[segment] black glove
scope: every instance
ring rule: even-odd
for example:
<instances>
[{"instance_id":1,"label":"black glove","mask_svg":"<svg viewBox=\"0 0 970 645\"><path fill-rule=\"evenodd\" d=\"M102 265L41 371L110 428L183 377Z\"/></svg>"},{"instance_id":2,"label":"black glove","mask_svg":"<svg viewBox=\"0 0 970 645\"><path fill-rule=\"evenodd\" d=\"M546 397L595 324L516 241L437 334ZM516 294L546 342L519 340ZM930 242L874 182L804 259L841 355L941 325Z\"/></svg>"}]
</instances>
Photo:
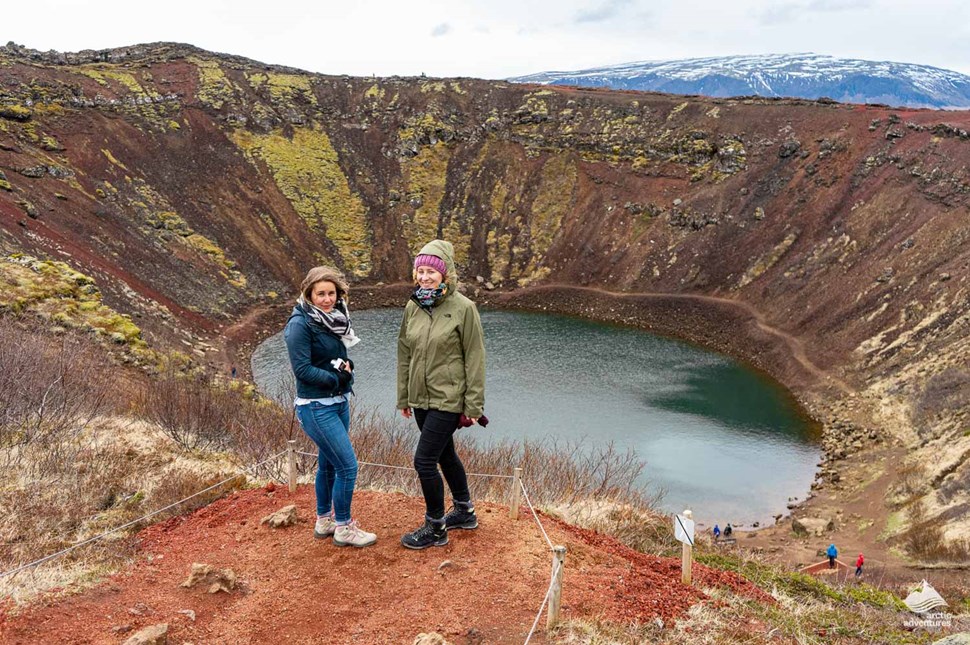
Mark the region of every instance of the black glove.
<instances>
[{"instance_id":1,"label":"black glove","mask_svg":"<svg viewBox=\"0 0 970 645\"><path fill-rule=\"evenodd\" d=\"M353 378L351 373L345 370L341 369L336 372L336 376L338 380L339 388L341 390L345 390Z\"/></svg>"}]
</instances>

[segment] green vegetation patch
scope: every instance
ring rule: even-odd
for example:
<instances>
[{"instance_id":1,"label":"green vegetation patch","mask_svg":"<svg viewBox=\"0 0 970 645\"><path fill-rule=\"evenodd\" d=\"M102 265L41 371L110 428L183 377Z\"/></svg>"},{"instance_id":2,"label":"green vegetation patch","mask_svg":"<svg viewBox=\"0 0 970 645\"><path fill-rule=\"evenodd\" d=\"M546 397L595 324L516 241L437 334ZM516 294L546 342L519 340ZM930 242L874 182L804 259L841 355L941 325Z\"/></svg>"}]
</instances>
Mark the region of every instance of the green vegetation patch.
<instances>
[{"instance_id":1,"label":"green vegetation patch","mask_svg":"<svg viewBox=\"0 0 970 645\"><path fill-rule=\"evenodd\" d=\"M699 562L715 569L737 572L767 591L775 588L796 599L809 599L827 601L848 605L855 603L861 603L877 608L898 611L908 611L904 603L896 595L864 583L850 586L840 589L833 587L816 577L805 573L784 571L750 560L741 560L731 556L720 554L702 554L695 559Z\"/></svg>"},{"instance_id":2,"label":"green vegetation patch","mask_svg":"<svg viewBox=\"0 0 970 645\"><path fill-rule=\"evenodd\" d=\"M448 166L452 152L447 145L439 144L422 148L417 156L403 160L401 166L407 188L407 198L416 207L413 215L405 219L404 226L405 232L412 255L416 254L426 242L437 237L441 202L444 195ZM457 250L461 246L467 249L469 240L452 240Z\"/></svg>"},{"instance_id":3,"label":"green vegetation patch","mask_svg":"<svg viewBox=\"0 0 970 645\"><path fill-rule=\"evenodd\" d=\"M339 250L345 268L356 275L364 275L370 270L372 242L364 204L360 197L351 190L348 180L340 166L337 152L324 132L317 128L294 128L291 139L279 133L262 135L239 129L232 133L233 140L245 153L250 160L258 159L264 162L272 174L277 185L312 231L326 234Z\"/></svg>"},{"instance_id":4,"label":"green vegetation patch","mask_svg":"<svg viewBox=\"0 0 970 645\"><path fill-rule=\"evenodd\" d=\"M3 118L18 121L26 121L30 119L32 115L31 109L20 105L10 104L2 104L0 107L0 118Z\"/></svg>"},{"instance_id":5,"label":"green vegetation patch","mask_svg":"<svg viewBox=\"0 0 970 645\"><path fill-rule=\"evenodd\" d=\"M529 226L531 249L530 261L519 280L521 286L543 278L550 272L549 267L540 266L555 236L561 229L563 219L568 213L571 207L577 183L578 172L575 163L566 155L557 155L549 158L542 168L539 191L532 205Z\"/></svg>"},{"instance_id":6,"label":"green vegetation patch","mask_svg":"<svg viewBox=\"0 0 970 645\"><path fill-rule=\"evenodd\" d=\"M15 254L0 259L0 312L27 312L34 313L62 327L87 330L121 344L140 349L147 348L139 329L127 315L121 314L102 303L100 291L92 278L79 272L62 262L42 260L27 255Z\"/></svg>"},{"instance_id":7,"label":"green vegetation patch","mask_svg":"<svg viewBox=\"0 0 970 645\"><path fill-rule=\"evenodd\" d=\"M199 78L199 85L196 93L199 100L205 104L217 110L222 108L225 103L232 100L235 95L235 86L225 74L217 62L194 57L187 57L188 61L196 65Z\"/></svg>"}]
</instances>

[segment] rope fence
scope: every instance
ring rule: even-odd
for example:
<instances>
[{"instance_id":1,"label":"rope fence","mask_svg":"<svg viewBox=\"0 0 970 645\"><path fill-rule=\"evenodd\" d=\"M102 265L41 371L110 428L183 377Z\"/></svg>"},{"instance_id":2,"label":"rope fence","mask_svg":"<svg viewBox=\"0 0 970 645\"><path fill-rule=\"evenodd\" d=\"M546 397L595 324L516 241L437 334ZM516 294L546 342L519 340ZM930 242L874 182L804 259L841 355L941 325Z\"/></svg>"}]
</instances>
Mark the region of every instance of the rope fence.
<instances>
[{"instance_id":1,"label":"rope fence","mask_svg":"<svg viewBox=\"0 0 970 645\"><path fill-rule=\"evenodd\" d=\"M512 480L510 491L510 519L518 520L521 493L553 557L550 583L525 642L528 645L534 634L542 614L548 603L547 629L552 629L559 621L563 570L565 563L566 547L554 545L543 525L537 512L529 496L522 477L522 468L515 467L512 475L506 475L490 473L466 473L466 475ZM296 455L318 458L318 454L295 450L295 440L290 440L289 445L291 476L290 486L291 492L295 487L296 469L294 460ZM358 461L359 465L414 472L414 468L372 462Z\"/></svg>"},{"instance_id":2,"label":"rope fence","mask_svg":"<svg viewBox=\"0 0 970 645\"><path fill-rule=\"evenodd\" d=\"M0 578L14 575L20 572L37 566L71 552L83 546L90 544L119 531L137 524L158 514L162 513L223 485L237 478L237 474L212 485L187 497L151 512L143 516L63 549L57 552L7 571L0 574ZM287 451L282 451L260 462L246 467L243 472L256 468L282 456Z\"/></svg>"},{"instance_id":3,"label":"rope fence","mask_svg":"<svg viewBox=\"0 0 970 645\"><path fill-rule=\"evenodd\" d=\"M554 545L548 535L530 498L521 477L522 469L517 467L512 475L488 473L467 473L467 475L512 480L510 491L510 517L514 520L518 519L519 493L523 496L530 511L553 555L552 567L549 586L543 598L535 619L525 641L526 645L531 641L543 612L548 604L547 629L551 629L558 623L566 547ZM0 579L31 569L65 555L75 550L145 521L215 489L235 479L242 473L253 470L283 456L287 455L289 486L291 491L295 491L297 475L296 456L301 455L317 458L316 454L295 450L295 440L289 440L287 449L242 469L240 473L224 479L184 498L114 528L43 557L10 570L0 573ZM360 461L360 465L401 470L408 470L413 472L413 468L379 463Z\"/></svg>"}]
</instances>

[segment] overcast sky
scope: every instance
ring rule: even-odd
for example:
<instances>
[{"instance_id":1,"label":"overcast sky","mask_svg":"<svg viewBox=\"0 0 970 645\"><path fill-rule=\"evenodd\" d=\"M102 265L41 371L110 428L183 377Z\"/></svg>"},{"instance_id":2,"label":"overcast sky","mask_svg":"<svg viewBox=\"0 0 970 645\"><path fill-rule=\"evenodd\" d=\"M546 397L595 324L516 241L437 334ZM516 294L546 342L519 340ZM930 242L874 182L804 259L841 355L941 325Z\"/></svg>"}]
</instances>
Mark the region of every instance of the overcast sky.
<instances>
[{"instance_id":1,"label":"overcast sky","mask_svg":"<svg viewBox=\"0 0 970 645\"><path fill-rule=\"evenodd\" d=\"M155 41L185 42L207 49L328 74L461 76L499 78L551 70L573 70L626 62L746 54L811 52L841 57L926 64L970 74L970 3L965 0L661 0L357 0L285 0L281 1L207 0L140 3L136 0L23 0L5 3L0 15L0 43L11 41L36 49L67 51L108 48Z\"/></svg>"}]
</instances>

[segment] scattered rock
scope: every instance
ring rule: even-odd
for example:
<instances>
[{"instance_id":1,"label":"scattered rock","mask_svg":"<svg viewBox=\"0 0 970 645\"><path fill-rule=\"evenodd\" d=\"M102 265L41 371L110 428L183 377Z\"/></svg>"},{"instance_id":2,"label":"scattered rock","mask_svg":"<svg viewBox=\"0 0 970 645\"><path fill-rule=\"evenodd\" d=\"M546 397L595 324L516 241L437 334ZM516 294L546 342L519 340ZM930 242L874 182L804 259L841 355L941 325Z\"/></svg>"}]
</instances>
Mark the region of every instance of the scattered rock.
<instances>
[{"instance_id":1,"label":"scattered rock","mask_svg":"<svg viewBox=\"0 0 970 645\"><path fill-rule=\"evenodd\" d=\"M970 632L963 632L965 633L953 634L945 637L932 643L932 645L970 645Z\"/></svg>"},{"instance_id":2,"label":"scattered rock","mask_svg":"<svg viewBox=\"0 0 970 645\"><path fill-rule=\"evenodd\" d=\"M122 645L164 645L167 641L168 623L161 623L143 629L137 632L125 641Z\"/></svg>"},{"instance_id":3,"label":"scattered rock","mask_svg":"<svg viewBox=\"0 0 970 645\"><path fill-rule=\"evenodd\" d=\"M196 619L196 611L188 609L178 610L178 613L183 614L188 617L190 621L194 622Z\"/></svg>"},{"instance_id":4,"label":"scattered rock","mask_svg":"<svg viewBox=\"0 0 970 645\"><path fill-rule=\"evenodd\" d=\"M132 607L128 609L128 613L135 616L143 616L151 612L150 608L146 604L142 603L137 603Z\"/></svg>"},{"instance_id":5,"label":"scattered rock","mask_svg":"<svg viewBox=\"0 0 970 645\"><path fill-rule=\"evenodd\" d=\"M822 536L825 532L835 530L835 521L831 518L796 518L792 520L792 529L797 535L818 536Z\"/></svg>"},{"instance_id":6,"label":"scattered rock","mask_svg":"<svg viewBox=\"0 0 970 645\"><path fill-rule=\"evenodd\" d=\"M779 158L786 158L794 155L801 149L801 143L796 140L791 140L783 143L780 148L778 154Z\"/></svg>"},{"instance_id":7,"label":"scattered rock","mask_svg":"<svg viewBox=\"0 0 970 645\"><path fill-rule=\"evenodd\" d=\"M444 560L438 565L437 570L439 573L443 574L445 569L455 566L451 560Z\"/></svg>"},{"instance_id":8,"label":"scattered rock","mask_svg":"<svg viewBox=\"0 0 970 645\"><path fill-rule=\"evenodd\" d=\"M200 583L208 585L207 593L216 593L220 591L228 592L234 589L236 584L236 578L234 572L230 569L218 570L207 564L201 563L193 563L191 572L189 576L180 586L187 588L191 588Z\"/></svg>"},{"instance_id":9,"label":"scattered rock","mask_svg":"<svg viewBox=\"0 0 970 645\"><path fill-rule=\"evenodd\" d=\"M297 522L297 514L296 505L288 505L265 517L260 522L260 524L267 524L272 528L280 528L293 525Z\"/></svg>"},{"instance_id":10,"label":"scattered rock","mask_svg":"<svg viewBox=\"0 0 970 645\"><path fill-rule=\"evenodd\" d=\"M428 633L419 633L413 642L413 645L448 645L448 643L442 635L436 632L432 632Z\"/></svg>"},{"instance_id":11,"label":"scattered rock","mask_svg":"<svg viewBox=\"0 0 970 645\"><path fill-rule=\"evenodd\" d=\"M132 631L133 627L129 624L122 625L117 625L111 628L111 631L119 635L123 635L128 633Z\"/></svg>"}]
</instances>

